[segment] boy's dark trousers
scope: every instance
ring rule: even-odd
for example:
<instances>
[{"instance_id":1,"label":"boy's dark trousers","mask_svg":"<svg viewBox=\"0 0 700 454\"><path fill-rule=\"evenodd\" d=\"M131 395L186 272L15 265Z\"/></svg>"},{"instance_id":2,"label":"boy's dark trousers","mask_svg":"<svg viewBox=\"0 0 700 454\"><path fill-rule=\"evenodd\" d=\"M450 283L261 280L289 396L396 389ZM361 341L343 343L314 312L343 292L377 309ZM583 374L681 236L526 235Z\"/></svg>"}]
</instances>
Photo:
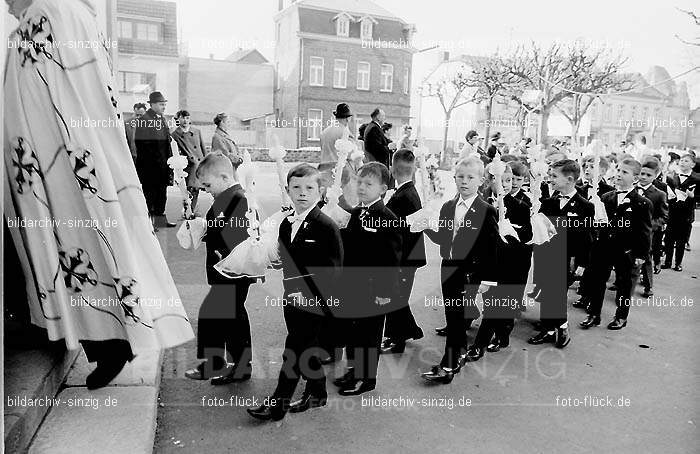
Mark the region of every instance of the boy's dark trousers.
<instances>
[{"instance_id":1,"label":"boy's dark trousers","mask_svg":"<svg viewBox=\"0 0 700 454\"><path fill-rule=\"evenodd\" d=\"M443 259L441 270L441 275L443 299L447 329L447 333L444 356L439 364L446 368L457 368L459 361L459 357L465 351L467 344L467 320L476 320L480 315L479 310L475 304L479 283L471 282L468 274L455 263Z\"/></svg>"},{"instance_id":2,"label":"boy's dark trousers","mask_svg":"<svg viewBox=\"0 0 700 454\"><path fill-rule=\"evenodd\" d=\"M347 336L346 355L348 366L354 370L353 374L355 379L361 379L371 383L376 383L377 372L383 331L385 320L385 314L381 314L360 318L356 318L348 321Z\"/></svg>"},{"instance_id":3,"label":"boy's dark trousers","mask_svg":"<svg viewBox=\"0 0 700 454\"><path fill-rule=\"evenodd\" d=\"M283 365L280 371L277 387L273 394L273 398L278 398L285 402L289 402L293 395L300 378L304 377L306 381L305 394L316 396L326 395L326 377L319 358L320 352L318 346L318 336L325 316L291 305L284 305L284 317L288 332L285 344L285 349L283 357Z\"/></svg>"},{"instance_id":4,"label":"boy's dark trousers","mask_svg":"<svg viewBox=\"0 0 700 454\"><path fill-rule=\"evenodd\" d=\"M481 348L487 347L491 342L494 336L500 342L505 345L509 345L509 340L510 334L514 326L514 319L524 291L525 285L503 284L499 283L496 287L492 287L483 295L484 301L484 308L482 321L474 341L474 345Z\"/></svg>"},{"instance_id":5,"label":"boy's dark trousers","mask_svg":"<svg viewBox=\"0 0 700 454\"><path fill-rule=\"evenodd\" d=\"M617 289L615 298L617 307L615 318L620 319L627 319L631 301L631 295L639 276L639 267L635 265L635 260L632 255L622 250L603 245L599 245L594 251L591 265L594 271L594 278L590 290L591 301L588 310L588 315L600 316L608 280L611 270L615 267Z\"/></svg>"},{"instance_id":6,"label":"boy's dark trousers","mask_svg":"<svg viewBox=\"0 0 700 454\"><path fill-rule=\"evenodd\" d=\"M670 267L675 252L675 265L681 265L684 255L686 242L688 242L692 226L692 221L688 219L684 219L672 210L666 230L665 243L665 264Z\"/></svg>"},{"instance_id":7,"label":"boy's dark trousers","mask_svg":"<svg viewBox=\"0 0 700 454\"><path fill-rule=\"evenodd\" d=\"M541 287L540 302L540 310L541 330L551 331L555 330L567 322L567 289L573 282L574 277L571 266L572 257L567 254L567 236L565 232L558 232L550 241L537 247L535 251L535 268L543 279L538 283Z\"/></svg>"},{"instance_id":8,"label":"boy's dark trousers","mask_svg":"<svg viewBox=\"0 0 700 454\"><path fill-rule=\"evenodd\" d=\"M248 371L252 357L250 325L245 303L250 285L252 281L248 278L233 279L230 283L212 285L199 310L197 337L197 357L201 359L208 359L206 375L211 376L222 375L226 373L226 361L234 363L238 373L242 375Z\"/></svg>"},{"instance_id":9,"label":"boy's dark trousers","mask_svg":"<svg viewBox=\"0 0 700 454\"><path fill-rule=\"evenodd\" d=\"M409 305L411 293L417 268L408 266L399 268L398 300L396 306L398 309L386 315L385 337L396 341L400 341L416 337L421 331L416 322Z\"/></svg>"}]
</instances>

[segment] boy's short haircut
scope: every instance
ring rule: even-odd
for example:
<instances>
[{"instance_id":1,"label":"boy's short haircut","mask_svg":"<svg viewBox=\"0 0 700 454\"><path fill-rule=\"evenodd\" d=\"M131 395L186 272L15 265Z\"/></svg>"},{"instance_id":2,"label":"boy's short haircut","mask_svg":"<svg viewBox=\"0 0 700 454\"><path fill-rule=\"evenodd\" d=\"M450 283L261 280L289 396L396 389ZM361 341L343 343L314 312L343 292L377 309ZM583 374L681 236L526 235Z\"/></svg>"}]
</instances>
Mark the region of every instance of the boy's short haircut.
<instances>
[{"instance_id":1,"label":"boy's short haircut","mask_svg":"<svg viewBox=\"0 0 700 454\"><path fill-rule=\"evenodd\" d=\"M518 160L510 162L508 162L508 167L510 167L514 176L520 177L524 177L527 175L528 171L527 167L522 163Z\"/></svg>"},{"instance_id":2,"label":"boy's short haircut","mask_svg":"<svg viewBox=\"0 0 700 454\"><path fill-rule=\"evenodd\" d=\"M550 150L550 151L546 153L545 157L546 159L549 158L554 155L559 155L564 156L564 160L566 158L566 154L564 152L557 150Z\"/></svg>"},{"instance_id":3,"label":"boy's short haircut","mask_svg":"<svg viewBox=\"0 0 700 454\"><path fill-rule=\"evenodd\" d=\"M374 161L365 164L358 169L358 175L361 177L373 176L377 178L382 184L389 185L390 180L391 176L388 168L384 164Z\"/></svg>"},{"instance_id":4,"label":"boy's short haircut","mask_svg":"<svg viewBox=\"0 0 700 454\"><path fill-rule=\"evenodd\" d=\"M178 118L189 117L190 115L189 111L185 110L180 110L175 114L175 118Z\"/></svg>"},{"instance_id":5,"label":"boy's short haircut","mask_svg":"<svg viewBox=\"0 0 700 454\"><path fill-rule=\"evenodd\" d=\"M455 166L455 174L459 167L463 167L476 166L479 171L480 176L484 176L485 169L483 161L477 156L471 155L457 162Z\"/></svg>"},{"instance_id":6,"label":"boy's short haircut","mask_svg":"<svg viewBox=\"0 0 700 454\"><path fill-rule=\"evenodd\" d=\"M206 155L202 161L198 165L195 173L197 177L200 177L206 173L220 175L226 175L230 177L233 177L234 166L230 158L221 152L213 152Z\"/></svg>"},{"instance_id":7,"label":"boy's short haircut","mask_svg":"<svg viewBox=\"0 0 700 454\"><path fill-rule=\"evenodd\" d=\"M412 175L415 169L415 156L413 152L408 149L402 148L395 152L392 158L392 167L399 175L404 176L408 176Z\"/></svg>"},{"instance_id":8,"label":"boy's short haircut","mask_svg":"<svg viewBox=\"0 0 700 454\"><path fill-rule=\"evenodd\" d=\"M310 176L314 177L319 187L323 186L322 181L322 177L321 173L318 169L307 163L301 163L290 169L287 175L287 184L289 185L292 177L296 177L301 178L305 177Z\"/></svg>"},{"instance_id":9,"label":"boy's short haircut","mask_svg":"<svg viewBox=\"0 0 700 454\"><path fill-rule=\"evenodd\" d=\"M599 160L599 167L602 172L603 172L607 171L609 167L609 163L607 159L606 158L601 156ZM595 156L593 155L586 155L583 159L582 164L584 165L595 160Z\"/></svg>"},{"instance_id":10,"label":"boy's short haircut","mask_svg":"<svg viewBox=\"0 0 700 454\"><path fill-rule=\"evenodd\" d=\"M680 159L680 155L674 152L668 152L668 155L670 159L670 161L678 160Z\"/></svg>"},{"instance_id":11,"label":"boy's short haircut","mask_svg":"<svg viewBox=\"0 0 700 454\"><path fill-rule=\"evenodd\" d=\"M642 164L642 168L647 168L657 172L659 171L661 167L660 160L653 156L651 156L646 158Z\"/></svg>"},{"instance_id":12,"label":"boy's short haircut","mask_svg":"<svg viewBox=\"0 0 700 454\"><path fill-rule=\"evenodd\" d=\"M681 159L689 158L692 162L695 162L695 157L693 154L689 153L685 153L679 158Z\"/></svg>"},{"instance_id":13,"label":"boy's short haircut","mask_svg":"<svg viewBox=\"0 0 700 454\"><path fill-rule=\"evenodd\" d=\"M580 168L579 164L575 161L570 159L565 159L554 162L550 165L553 170L558 169L563 175L568 177L571 176L575 181L579 179L580 175Z\"/></svg>"},{"instance_id":14,"label":"boy's short haircut","mask_svg":"<svg viewBox=\"0 0 700 454\"><path fill-rule=\"evenodd\" d=\"M622 160L620 164L623 165L630 167L633 171L633 174L636 176L640 174L642 165L636 160L632 158L626 158Z\"/></svg>"}]
</instances>

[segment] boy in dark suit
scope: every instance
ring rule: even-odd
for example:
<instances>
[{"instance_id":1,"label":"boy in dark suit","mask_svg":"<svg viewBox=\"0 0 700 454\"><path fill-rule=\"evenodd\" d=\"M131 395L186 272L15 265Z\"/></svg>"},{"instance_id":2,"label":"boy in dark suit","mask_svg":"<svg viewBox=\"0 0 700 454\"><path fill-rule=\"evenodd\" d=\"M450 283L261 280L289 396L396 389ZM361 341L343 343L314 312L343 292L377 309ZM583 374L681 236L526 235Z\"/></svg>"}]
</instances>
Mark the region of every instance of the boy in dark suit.
<instances>
[{"instance_id":1,"label":"boy in dark suit","mask_svg":"<svg viewBox=\"0 0 700 454\"><path fill-rule=\"evenodd\" d=\"M611 269L615 268L617 285L616 296L617 311L614 318L608 325L609 330L619 330L626 326L631 299L631 293L637 281L640 266L647 258L650 250L652 222L652 203L633 188L641 170L641 164L634 159L626 158L619 164L616 179L616 191L605 194L602 200L605 206L609 224L602 228L599 241L592 256L595 275L591 288L591 302L588 309L588 316L580 325L584 330L600 324L600 316L606 288Z\"/></svg>"},{"instance_id":2,"label":"boy in dark suit","mask_svg":"<svg viewBox=\"0 0 700 454\"><path fill-rule=\"evenodd\" d=\"M509 346L509 337L514 325L514 319L521 304L530 266L531 249L525 244L533 238L530 220L530 207L517 199L511 194L512 179L513 175L511 167L507 165L501 179L504 196L503 201L505 216L511 223L519 237L507 236L505 240L499 235L497 244L498 272L498 284L484 295L484 309L482 321L473 344L467 352L467 361L476 361L484 355L484 351L496 352ZM487 199L498 211L497 183L493 175L489 175L491 197Z\"/></svg>"},{"instance_id":3,"label":"boy in dark suit","mask_svg":"<svg viewBox=\"0 0 700 454\"><path fill-rule=\"evenodd\" d=\"M679 161L679 173L667 178L667 184L676 197L669 198L669 217L665 240L665 261L661 268L670 268L675 253L675 271L682 271L682 262L685 250L685 246L689 239L694 217L695 201L695 191L700 180L700 175L692 171L695 163L692 155L686 154Z\"/></svg>"},{"instance_id":4,"label":"boy in dark suit","mask_svg":"<svg viewBox=\"0 0 700 454\"><path fill-rule=\"evenodd\" d=\"M333 293L340 275L343 256L343 249L339 230L335 223L316 206L321 194L321 175L317 169L308 164L300 164L289 171L287 178L287 190L296 212L282 221L279 232L280 259L282 264L284 293L283 302L284 316L288 332L285 344L284 360L275 391L265 404L257 408L251 408L247 410L252 417L264 420L281 420L288 410L295 413L326 405L327 396L325 375L318 356L314 351L318 349L318 337L324 316L330 316L329 306L333 306L337 300ZM307 380L302 398L294 403L290 402L301 375Z\"/></svg>"},{"instance_id":5,"label":"boy in dark suit","mask_svg":"<svg viewBox=\"0 0 700 454\"><path fill-rule=\"evenodd\" d=\"M344 267L344 280L347 284L347 290L343 303L344 316L349 319L346 343L348 369L344 375L333 382L340 387L340 395L357 395L375 389L379 355L386 311L392 309L391 302L397 300L401 246L401 237L398 230L398 218L383 203L382 196L388 189L390 174L386 166L377 162L369 162L358 169L358 179L357 192L360 205L352 209L350 219L343 235L345 256Z\"/></svg>"},{"instance_id":6,"label":"boy in dark suit","mask_svg":"<svg viewBox=\"0 0 700 454\"><path fill-rule=\"evenodd\" d=\"M661 165L657 158L652 156L647 158L642 165L637 191L641 195L647 198L652 204L652 233L651 250L642 267L642 283L644 287L643 297L648 297L653 296L653 274L658 274L660 271L660 266L662 247L662 241L665 225L668 220L668 205L665 192L659 189L653 184L661 170Z\"/></svg>"},{"instance_id":7,"label":"boy in dark suit","mask_svg":"<svg viewBox=\"0 0 700 454\"><path fill-rule=\"evenodd\" d=\"M484 181L484 164L478 157L470 156L455 165L455 180L458 193L455 198L444 203L440 211L438 231L425 230L426 235L439 246L442 259L441 268L442 293L447 327L445 350L441 362L421 375L427 380L445 384L450 383L466 361L467 324L480 316L479 311L475 304L476 294L487 292L490 286L496 285L497 248L498 238L498 219L496 209L487 203L479 196L478 191Z\"/></svg>"},{"instance_id":8,"label":"boy in dark suit","mask_svg":"<svg viewBox=\"0 0 700 454\"><path fill-rule=\"evenodd\" d=\"M214 202L206 215L207 229L204 238L207 250L206 259L207 280L211 288L200 308L197 335L197 357L206 361L185 373L188 378L203 380L218 374L210 381L214 385L221 385L249 379L252 371L251 364L252 355L249 318L245 306L248 290L254 279L246 276L224 277L213 266L227 256L239 244L248 238L248 203L243 189L237 180L236 169L240 163L233 164L229 158L220 153L211 153L204 158L197 168L196 175L204 190L214 196ZM230 368L226 367L228 358L234 365Z\"/></svg>"},{"instance_id":9,"label":"boy in dark suit","mask_svg":"<svg viewBox=\"0 0 700 454\"><path fill-rule=\"evenodd\" d=\"M397 187L385 206L398 217L401 223L399 230L402 238L402 251L399 272L398 297L395 305L399 309L386 315L385 333L386 339L382 345L382 353L403 353L407 339L419 339L423 337L422 329L417 325L409 304L411 292L417 268L424 266L426 262L424 238L421 232L412 233L405 221L406 217L421 209L421 203L418 193L412 180L415 172L415 157L412 151L405 149L400 149L393 156L392 173L396 182Z\"/></svg>"},{"instance_id":10,"label":"boy in dark suit","mask_svg":"<svg viewBox=\"0 0 700 454\"><path fill-rule=\"evenodd\" d=\"M529 207L532 207L532 202L527 192L523 188L524 183L529 171L526 165L519 161L513 161L508 163L508 165L512 172L512 187L509 196L525 204Z\"/></svg>"},{"instance_id":11,"label":"boy in dark suit","mask_svg":"<svg viewBox=\"0 0 700 454\"><path fill-rule=\"evenodd\" d=\"M548 242L541 245L535 251L535 266L546 272L547 278L538 282L542 289L540 297L541 304L540 313L541 324L539 333L527 341L531 344L555 343L556 348L563 348L570 343L567 316L567 290L574 280L574 269L571 262L586 266L591 240L590 228L594 215L594 206L576 191L575 184L580 175L580 167L574 160L564 159L551 164L550 177L555 192L554 196L542 202L540 212L550 218L557 231L556 235Z\"/></svg>"},{"instance_id":12,"label":"boy in dark suit","mask_svg":"<svg viewBox=\"0 0 700 454\"><path fill-rule=\"evenodd\" d=\"M576 189L586 200L591 201L594 195L593 192L593 173L595 156L589 155L583 158L583 173L582 178L576 183ZM575 307L586 309L590 301L586 288L590 283L593 278L593 270L590 266L586 266L579 283L578 293L582 297L572 305ZM606 183L603 177L607 172L609 168L608 160L603 157L599 157L599 178L597 194L600 199L607 192L614 191L615 188ZM599 229L594 226L591 229L591 240L595 243L598 239ZM590 256L586 262L590 263Z\"/></svg>"}]
</instances>

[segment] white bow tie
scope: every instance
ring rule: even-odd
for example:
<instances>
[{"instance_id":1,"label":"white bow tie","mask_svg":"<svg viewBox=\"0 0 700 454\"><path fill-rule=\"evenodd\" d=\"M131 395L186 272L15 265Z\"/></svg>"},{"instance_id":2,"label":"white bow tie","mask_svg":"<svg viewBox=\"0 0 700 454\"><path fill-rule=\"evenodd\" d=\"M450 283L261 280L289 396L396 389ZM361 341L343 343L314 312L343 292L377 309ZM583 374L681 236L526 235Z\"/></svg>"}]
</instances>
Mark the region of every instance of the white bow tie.
<instances>
[{"instance_id":1,"label":"white bow tie","mask_svg":"<svg viewBox=\"0 0 700 454\"><path fill-rule=\"evenodd\" d=\"M304 216L298 214L294 214L287 217L288 221L293 224L302 222L304 220Z\"/></svg>"}]
</instances>

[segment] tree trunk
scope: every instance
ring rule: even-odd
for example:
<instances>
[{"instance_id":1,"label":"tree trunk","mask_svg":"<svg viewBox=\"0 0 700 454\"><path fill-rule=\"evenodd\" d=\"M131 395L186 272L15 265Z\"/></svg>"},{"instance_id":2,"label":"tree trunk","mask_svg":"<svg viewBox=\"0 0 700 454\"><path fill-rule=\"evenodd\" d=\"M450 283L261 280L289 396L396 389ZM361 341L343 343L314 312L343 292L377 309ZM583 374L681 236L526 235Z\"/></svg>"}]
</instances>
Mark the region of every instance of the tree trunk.
<instances>
[{"instance_id":1,"label":"tree trunk","mask_svg":"<svg viewBox=\"0 0 700 454\"><path fill-rule=\"evenodd\" d=\"M550 107L543 107L541 111L539 130L540 134L540 141L542 145L546 146L550 143L548 136L548 120L550 113Z\"/></svg>"},{"instance_id":2,"label":"tree trunk","mask_svg":"<svg viewBox=\"0 0 700 454\"><path fill-rule=\"evenodd\" d=\"M445 162L447 147L448 136L451 114L451 110L445 113L445 123L444 128L443 143L442 150L440 158L440 165Z\"/></svg>"},{"instance_id":3,"label":"tree trunk","mask_svg":"<svg viewBox=\"0 0 700 454\"><path fill-rule=\"evenodd\" d=\"M490 129L492 113L493 98L489 98L486 105L485 131L484 136L484 152L486 152L488 148L490 139Z\"/></svg>"}]
</instances>

